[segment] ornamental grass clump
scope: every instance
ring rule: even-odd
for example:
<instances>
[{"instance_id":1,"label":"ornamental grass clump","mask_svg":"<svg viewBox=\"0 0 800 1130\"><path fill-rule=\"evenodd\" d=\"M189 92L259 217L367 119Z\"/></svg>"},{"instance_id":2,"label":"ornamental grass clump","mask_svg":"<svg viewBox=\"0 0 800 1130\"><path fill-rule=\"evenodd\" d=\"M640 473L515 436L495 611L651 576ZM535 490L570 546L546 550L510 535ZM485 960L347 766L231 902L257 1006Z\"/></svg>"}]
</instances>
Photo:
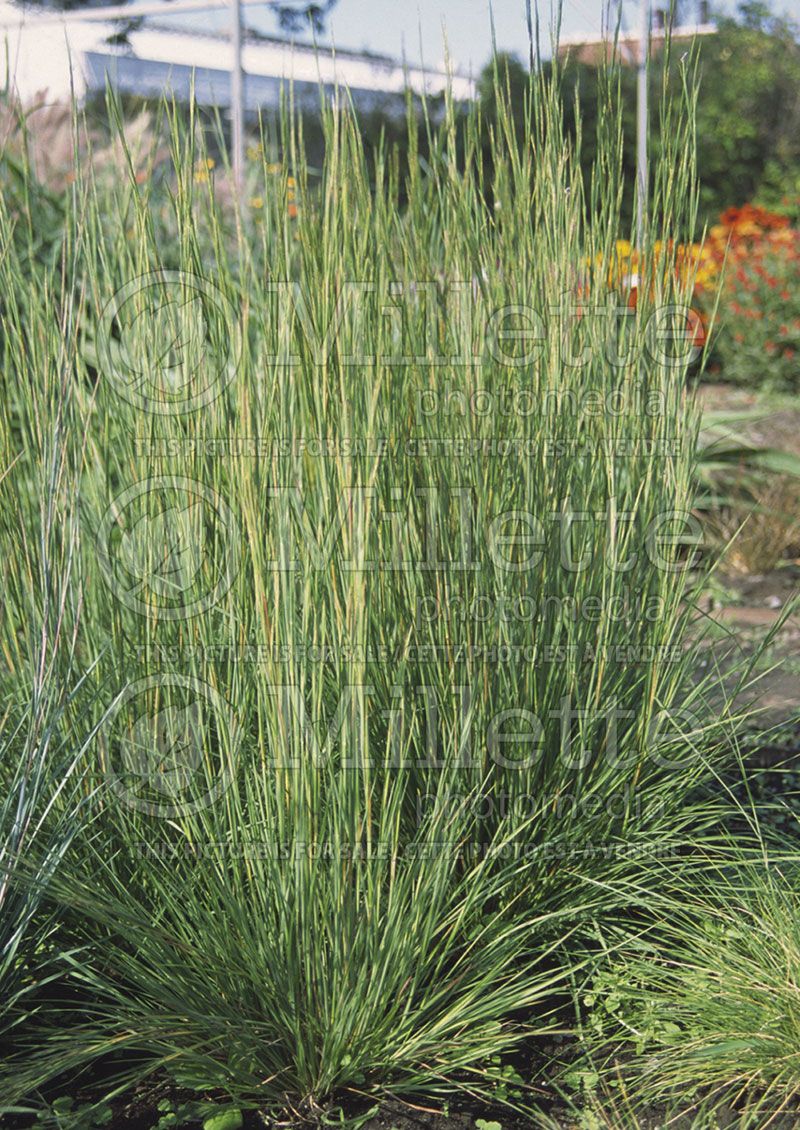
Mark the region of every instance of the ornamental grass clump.
<instances>
[{"instance_id":1,"label":"ornamental grass clump","mask_svg":"<svg viewBox=\"0 0 800 1130\"><path fill-rule=\"evenodd\" d=\"M531 76L522 140L514 133L502 73L496 75L498 114L489 124L449 102L422 161L410 109L408 165L383 145L367 152L345 95L322 109L326 153L321 171L308 166L300 121L287 110L280 124L280 179L262 157L257 209L220 200L196 119L166 112L172 169L144 179L137 164L115 181L80 163L65 197L57 268L36 256L36 217L26 199L3 194L0 210L3 385L0 430L5 521L0 532L7 609L2 622L3 708L15 714L31 693L28 657L53 571L42 570L40 500L47 500L55 530L73 524L58 627L71 646L52 655L46 677L76 688L54 718L54 738L80 750L91 828L76 835L53 880L69 984L11 1063L6 1094L113 1053L121 1082L160 1069L194 1090L315 1116L344 1092L489 1090L495 1056L551 1025L571 968L569 938L586 916L617 912L608 884L644 854L677 852L691 820L685 800L721 747L724 717L707 709L686 640L699 531L692 517L698 412L684 380L695 349L685 330L691 286L677 269L664 269L632 309L600 268L579 298L586 263L611 258L619 235L622 182L620 92L610 74L592 177L581 178L578 146L563 135L558 77ZM688 76L662 99L664 150L653 173L644 259L689 240L694 219L693 98ZM51 436L72 484L69 500L51 482ZM482 142L488 128L492 174L487 184Z\"/></svg>"}]
</instances>

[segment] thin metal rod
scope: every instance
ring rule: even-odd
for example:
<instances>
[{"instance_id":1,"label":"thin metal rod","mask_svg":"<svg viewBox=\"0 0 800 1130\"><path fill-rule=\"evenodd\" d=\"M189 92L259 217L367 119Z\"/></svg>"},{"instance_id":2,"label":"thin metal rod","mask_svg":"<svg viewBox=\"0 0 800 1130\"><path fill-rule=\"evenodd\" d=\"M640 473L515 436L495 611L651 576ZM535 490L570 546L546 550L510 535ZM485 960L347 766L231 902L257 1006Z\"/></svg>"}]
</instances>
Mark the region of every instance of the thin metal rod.
<instances>
[{"instance_id":1,"label":"thin metal rod","mask_svg":"<svg viewBox=\"0 0 800 1130\"><path fill-rule=\"evenodd\" d=\"M648 191L648 68L650 17L650 0L640 0L640 20L638 53L637 97L637 243L640 249L643 245L646 219L646 211Z\"/></svg>"},{"instance_id":2,"label":"thin metal rod","mask_svg":"<svg viewBox=\"0 0 800 1130\"><path fill-rule=\"evenodd\" d=\"M242 61L242 33L241 0L230 0L231 12L230 36L231 42L230 101L231 127L231 157L234 182L239 191L242 186L244 161L244 101Z\"/></svg>"}]
</instances>

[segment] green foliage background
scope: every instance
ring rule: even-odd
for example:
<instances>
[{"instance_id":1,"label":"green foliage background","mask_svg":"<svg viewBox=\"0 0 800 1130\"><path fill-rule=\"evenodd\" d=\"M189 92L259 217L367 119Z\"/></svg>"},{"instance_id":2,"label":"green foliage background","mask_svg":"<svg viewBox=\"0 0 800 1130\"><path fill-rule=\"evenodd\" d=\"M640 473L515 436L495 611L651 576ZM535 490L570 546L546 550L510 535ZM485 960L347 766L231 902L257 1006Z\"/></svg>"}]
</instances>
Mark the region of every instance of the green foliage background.
<instances>
[{"instance_id":1,"label":"green foliage background","mask_svg":"<svg viewBox=\"0 0 800 1130\"><path fill-rule=\"evenodd\" d=\"M800 47L797 23L772 14L767 4L747 2L740 4L736 15L717 18L717 33L699 40L700 84L697 108L697 130L700 219L711 224L725 208L753 200L778 210L797 212L800 193ZM579 119L583 137L581 165L585 176L595 158L597 120L603 112L603 78L598 67L568 60L562 71L564 125L571 136L575 136ZM511 92L517 129L522 129L524 92L527 86L526 67L517 57L506 55L484 70L478 86L486 136L497 112L491 71L496 64L506 74L506 85ZM632 219L636 155L636 70L625 66L618 73L621 91L625 184L623 218ZM650 77L651 105L657 101L664 58L655 58ZM657 121L651 120L652 157L656 161L663 148ZM666 63L674 72L685 48L674 45Z\"/></svg>"}]
</instances>

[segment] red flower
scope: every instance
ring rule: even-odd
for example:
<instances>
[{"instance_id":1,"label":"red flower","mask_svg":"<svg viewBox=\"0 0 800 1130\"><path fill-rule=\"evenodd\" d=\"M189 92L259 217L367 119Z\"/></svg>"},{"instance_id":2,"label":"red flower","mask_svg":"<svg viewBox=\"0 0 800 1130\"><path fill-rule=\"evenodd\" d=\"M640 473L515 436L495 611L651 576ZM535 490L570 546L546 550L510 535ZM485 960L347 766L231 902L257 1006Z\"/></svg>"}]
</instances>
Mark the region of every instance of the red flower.
<instances>
[{"instance_id":1,"label":"red flower","mask_svg":"<svg viewBox=\"0 0 800 1130\"><path fill-rule=\"evenodd\" d=\"M705 345L707 332L705 320L701 312L694 310L690 310L687 319L686 332L691 341L693 346L701 348Z\"/></svg>"}]
</instances>

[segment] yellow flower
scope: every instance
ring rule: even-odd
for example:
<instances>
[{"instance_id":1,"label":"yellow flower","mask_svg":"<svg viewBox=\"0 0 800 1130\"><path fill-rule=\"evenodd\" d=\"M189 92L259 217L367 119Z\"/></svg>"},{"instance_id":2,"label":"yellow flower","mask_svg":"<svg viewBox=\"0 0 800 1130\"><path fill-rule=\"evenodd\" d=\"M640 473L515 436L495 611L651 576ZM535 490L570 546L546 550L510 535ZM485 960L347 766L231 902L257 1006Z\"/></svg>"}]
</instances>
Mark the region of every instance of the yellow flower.
<instances>
[{"instance_id":1,"label":"yellow flower","mask_svg":"<svg viewBox=\"0 0 800 1130\"><path fill-rule=\"evenodd\" d=\"M280 174L281 170L281 165L278 163L268 163L266 167L267 173L271 175L276 175Z\"/></svg>"},{"instance_id":2,"label":"yellow flower","mask_svg":"<svg viewBox=\"0 0 800 1130\"><path fill-rule=\"evenodd\" d=\"M616 251L618 256L623 257L628 257L631 253L631 245L629 241L625 240L616 240Z\"/></svg>"},{"instance_id":3,"label":"yellow flower","mask_svg":"<svg viewBox=\"0 0 800 1130\"><path fill-rule=\"evenodd\" d=\"M250 199L250 205L254 210L259 210L263 208L263 198L260 196L256 196Z\"/></svg>"},{"instance_id":4,"label":"yellow flower","mask_svg":"<svg viewBox=\"0 0 800 1130\"><path fill-rule=\"evenodd\" d=\"M294 177L290 176L287 179L287 187L292 189L296 186L296 182Z\"/></svg>"},{"instance_id":5,"label":"yellow flower","mask_svg":"<svg viewBox=\"0 0 800 1130\"><path fill-rule=\"evenodd\" d=\"M207 183L209 179L209 173L215 166L215 161L211 158L207 158L203 161L198 161L194 171L194 179L196 183Z\"/></svg>"},{"instance_id":6,"label":"yellow flower","mask_svg":"<svg viewBox=\"0 0 800 1130\"><path fill-rule=\"evenodd\" d=\"M695 284L700 287L703 287L716 280L716 271L707 268L703 268L697 271L695 278Z\"/></svg>"}]
</instances>

